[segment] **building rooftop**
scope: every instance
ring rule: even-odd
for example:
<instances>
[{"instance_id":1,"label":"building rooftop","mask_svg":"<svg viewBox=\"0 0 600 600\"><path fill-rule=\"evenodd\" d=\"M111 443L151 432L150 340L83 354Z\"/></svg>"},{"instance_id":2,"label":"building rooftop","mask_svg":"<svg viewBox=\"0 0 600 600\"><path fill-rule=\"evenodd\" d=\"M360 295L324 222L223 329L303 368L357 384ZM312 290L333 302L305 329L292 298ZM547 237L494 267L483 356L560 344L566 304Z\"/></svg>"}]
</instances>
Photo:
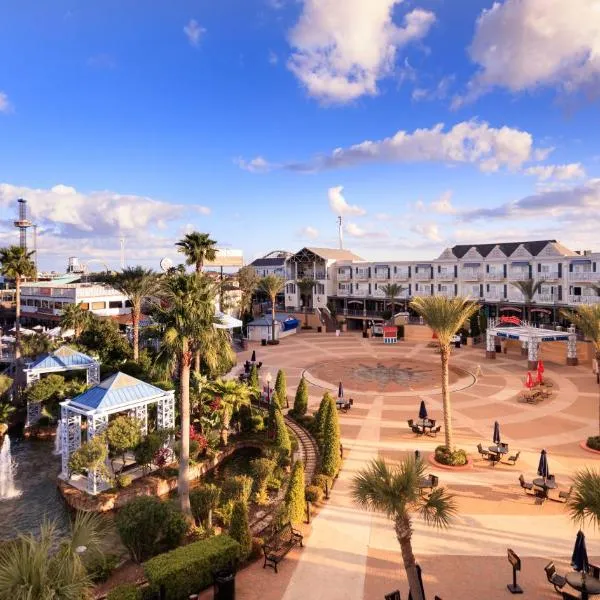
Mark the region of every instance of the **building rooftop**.
<instances>
[{"instance_id":1,"label":"building rooftop","mask_svg":"<svg viewBox=\"0 0 600 600\"><path fill-rule=\"evenodd\" d=\"M307 247L306 249L315 254L325 259L338 260L355 260L362 261L363 259L349 250L343 249L328 248L314 247Z\"/></svg>"},{"instance_id":2,"label":"building rooftop","mask_svg":"<svg viewBox=\"0 0 600 600\"><path fill-rule=\"evenodd\" d=\"M559 255L570 256L576 256L575 252L567 248L555 239L550 240L528 241L484 244L476 244L456 245L451 248L453 255L459 259L465 256L471 249L475 249L485 259L496 247L503 252L506 257L509 257L521 246L527 250L532 256L538 256L550 243Z\"/></svg>"},{"instance_id":3,"label":"building rooftop","mask_svg":"<svg viewBox=\"0 0 600 600\"><path fill-rule=\"evenodd\" d=\"M249 266L258 267L271 267L284 266L286 259L286 257L274 257L270 258L260 258L256 259L249 264Z\"/></svg>"},{"instance_id":4,"label":"building rooftop","mask_svg":"<svg viewBox=\"0 0 600 600\"><path fill-rule=\"evenodd\" d=\"M52 353L45 354L37 358L28 367L28 369L65 369L81 367L85 367L97 362L95 359L68 346L62 346Z\"/></svg>"}]
</instances>

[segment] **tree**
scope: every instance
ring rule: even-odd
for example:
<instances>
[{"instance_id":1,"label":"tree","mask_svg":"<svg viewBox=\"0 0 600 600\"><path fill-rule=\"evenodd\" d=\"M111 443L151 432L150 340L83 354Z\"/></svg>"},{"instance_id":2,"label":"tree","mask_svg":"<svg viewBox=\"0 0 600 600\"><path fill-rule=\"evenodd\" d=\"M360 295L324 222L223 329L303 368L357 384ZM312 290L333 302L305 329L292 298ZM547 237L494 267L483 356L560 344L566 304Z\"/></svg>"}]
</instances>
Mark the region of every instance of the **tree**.
<instances>
[{"instance_id":1,"label":"tree","mask_svg":"<svg viewBox=\"0 0 600 600\"><path fill-rule=\"evenodd\" d=\"M275 342L276 338L276 331L275 333L276 321L275 314L276 300L277 296L284 288L285 284L285 280L281 277L274 275L269 275L262 278L259 283L259 289L265 293L269 298L271 302L272 322L271 324L272 328L272 341Z\"/></svg>"},{"instance_id":2,"label":"tree","mask_svg":"<svg viewBox=\"0 0 600 600\"><path fill-rule=\"evenodd\" d=\"M283 415L280 409L275 408L274 413L274 428L275 434L274 445L280 452L282 457L289 457L291 452L291 443Z\"/></svg>"},{"instance_id":3,"label":"tree","mask_svg":"<svg viewBox=\"0 0 600 600\"><path fill-rule=\"evenodd\" d=\"M338 473L341 463L340 448L340 431L338 415L334 399L329 395L328 402L328 407L324 409L324 417L322 423L322 444L321 471L328 476L333 477Z\"/></svg>"},{"instance_id":4,"label":"tree","mask_svg":"<svg viewBox=\"0 0 600 600\"><path fill-rule=\"evenodd\" d=\"M394 302L395 298L399 296L405 288L399 284L391 283L392 284L387 284L381 287L386 297L390 302L390 309L393 315L394 311Z\"/></svg>"},{"instance_id":5,"label":"tree","mask_svg":"<svg viewBox=\"0 0 600 600\"><path fill-rule=\"evenodd\" d=\"M183 253L186 257L186 264L195 267L196 272L200 272L203 268L205 261L215 261L217 254L216 241L211 239L209 234L195 231L188 234L181 240L175 244L179 252Z\"/></svg>"},{"instance_id":6,"label":"tree","mask_svg":"<svg viewBox=\"0 0 600 600\"><path fill-rule=\"evenodd\" d=\"M441 528L446 528L456 513L456 505L453 497L443 487L434 488L430 495L422 495L418 482L425 477L425 464L421 461L409 456L396 467L391 467L382 459L373 460L368 467L362 470L352 480L352 495L355 502L364 509L385 513L394 523L396 536L399 544L413 600L424 600L422 593L411 543L412 535L412 513L417 512L423 519L426 524Z\"/></svg>"},{"instance_id":7,"label":"tree","mask_svg":"<svg viewBox=\"0 0 600 600\"><path fill-rule=\"evenodd\" d=\"M120 333L116 322L111 319L97 317L96 315L90 314L89 322L87 326L80 336L79 343L86 351L98 355L101 362L105 365L117 366L129 359L131 356L132 351L127 341Z\"/></svg>"},{"instance_id":8,"label":"tree","mask_svg":"<svg viewBox=\"0 0 600 600\"><path fill-rule=\"evenodd\" d=\"M202 484L193 490L190 495L191 504L193 516L197 523L206 525L207 530L211 531L213 527L212 515L214 510L218 509L221 493L220 488L213 484Z\"/></svg>"},{"instance_id":9,"label":"tree","mask_svg":"<svg viewBox=\"0 0 600 600\"><path fill-rule=\"evenodd\" d=\"M525 303L525 320L531 320L531 306L534 296L541 288L543 280L536 281L530 278L525 280L510 282L514 287L520 290L523 295Z\"/></svg>"},{"instance_id":10,"label":"tree","mask_svg":"<svg viewBox=\"0 0 600 600\"><path fill-rule=\"evenodd\" d=\"M573 489L567 503L571 518L577 524L582 527L588 522L595 528L600 527L600 471L591 468L588 468L577 471L573 480Z\"/></svg>"},{"instance_id":11,"label":"tree","mask_svg":"<svg viewBox=\"0 0 600 600\"><path fill-rule=\"evenodd\" d=\"M442 296L426 296L413 299L410 305L425 321L436 335L440 346L443 404L445 436L445 445L449 452L454 452L449 383L449 362L452 339L474 313L478 311L478 304L462 297L449 298Z\"/></svg>"},{"instance_id":12,"label":"tree","mask_svg":"<svg viewBox=\"0 0 600 600\"><path fill-rule=\"evenodd\" d=\"M297 284L301 294L301 298L303 299L303 306L305 315L305 319L304 328L308 328L308 319L309 297L313 292L316 281L310 278L304 278L299 280Z\"/></svg>"},{"instance_id":13,"label":"tree","mask_svg":"<svg viewBox=\"0 0 600 600\"><path fill-rule=\"evenodd\" d=\"M195 350L200 348L203 340L209 339L213 329L214 305L213 301L214 293L212 283L202 274L188 274L177 272L163 278L160 293L162 301L156 308L156 319L163 327L161 346L157 360L168 365L172 368L177 365L179 372L179 387L181 426L181 454L179 462L179 477L178 486L182 513L191 518L189 494L190 395L190 374L193 355ZM215 348L208 347L204 349L205 355Z\"/></svg>"},{"instance_id":14,"label":"tree","mask_svg":"<svg viewBox=\"0 0 600 600\"><path fill-rule=\"evenodd\" d=\"M249 378L248 383L249 381L249 386L256 389L260 389L258 370L257 366L256 364L252 364L250 371Z\"/></svg>"},{"instance_id":15,"label":"tree","mask_svg":"<svg viewBox=\"0 0 600 600\"><path fill-rule=\"evenodd\" d=\"M228 533L230 537L237 541L240 545L240 558L242 561L249 557L252 547L252 536L249 524L248 508L247 503L242 500L234 501L230 525Z\"/></svg>"},{"instance_id":16,"label":"tree","mask_svg":"<svg viewBox=\"0 0 600 600\"><path fill-rule=\"evenodd\" d=\"M302 416L306 414L308 406L308 389L306 379L302 376L297 388L294 402L293 411L294 415L298 416Z\"/></svg>"},{"instance_id":17,"label":"tree","mask_svg":"<svg viewBox=\"0 0 600 600\"><path fill-rule=\"evenodd\" d=\"M255 501L259 504L266 504L268 499L267 494L267 484L276 467L276 462L267 458L259 458L251 461L250 466L251 472L253 476L255 497Z\"/></svg>"},{"instance_id":18,"label":"tree","mask_svg":"<svg viewBox=\"0 0 600 600\"><path fill-rule=\"evenodd\" d=\"M140 427L140 423L134 418L124 415L120 415L110 422L104 434L107 443L109 447L109 455L113 472L118 477L125 467L125 457L127 452L134 449L140 442L141 438ZM121 468L116 472L114 465L114 459L121 456Z\"/></svg>"},{"instance_id":19,"label":"tree","mask_svg":"<svg viewBox=\"0 0 600 600\"><path fill-rule=\"evenodd\" d=\"M305 482L304 465L302 461L295 461L286 492L285 499L285 504L289 521L293 524L302 522L304 520L305 508Z\"/></svg>"},{"instance_id":20,"label":"tree","mask_svg":"<svg viewBox=\"0 0 600 600\"><path fill-rule=\"evenodd\" d=\"M21 285L24 278L32 278L36 276L36 272L35 265L32 259L34 252L27 252L26 249L14 245L8 247L0 248L0 274L15 281L15 360L18 362L21 356L21 337L20 326L21 304Z\"/></svg>"},{"instance_id":21,"label":"tree","mask_svg":"<svg viewBox=\"0 0 600 600\"><path fill-rule=\"evenodd\" d=\"M0 373L0 398L9 391L13 384L13 379L7 375Z\"/></svg>"},{"instance_id":22,"label":"tree","mask_svg":"<svg viewBox=\"0 0 600 600\"><path fill-rule=\"evenodd\" d=\"M275 392L277 393L279 402L281 408L289 406L287 396L287 384L285 371L283 369L279 369L277 373L275 384Z\"/></svg>"},{"instance_id":23,"label":"tree","mask_svg":"<svg viewBox=\"0 0 600 600\"><path fill-rule=\"evenodd\" d=\"M331 402L333 399L329 392L325 392L323 396L318 409L315 414L315 418L313 424L314 430L317 435L322 435L323 431L323 426L325 419L326 414L331 407Z\"/></svg>"},{"instance_id":24,"label":"tree","mask_svg":"<svg viewBox=\"0 0 600 600\"><path fill-rule=\"evenodd\" d=\"M158 280L156 274L150 269L146 269L140 266L135 267L126 267L112 279L111 283L113 287L126 296L131 304L131 313L133 329L133 360L137 361L139 357L139 324L141 316L143 302L158 291Z\"/></svg>"},{"instance_id":25,"label":"tree","mask_svg":"<svg viewBox=\"0 0 600 600\"><path fill-rule=\"evenodd\" d=\"M233 378L229 380L219 380L209 383L207 387L214 399L220 399L220 406L219 410L221 425L221 443L225 446L228 442L228 433L232 416L238 412L241 406L250 406L252 391L245 383L241 383Z\"/></svg>"},{"instance_id":26,"label":"tree","mask_svg":"<svg viewBox=\"0 0 600 600\"><path fill-rule=\"evenodd\" d=\"M240 306L240 315L243 316L251 313L253 295L258 285L259 279L254 268L250 266L244 266L238 271L237 276L238 286L241 293Z\"/></svg>"},{"instance_id":27,"label":"tree","mask_svg":"<svg viewBox=\"0 0 600 600\"><path fill-rule=\"evenodd\" d=\"M85 328L89 322L91 313L87 310L83 308L81 303L70 303L65 305L61 312L60 325L62 332L73 328L75 341L77 341Z\"/></svg>"},{"instance_id":28,"label":"tree","mask_svg":"<svg viewBox=\"0 0 600 600\"><path fill-rule=\"evenodd\" d=\"M95 471L97 475L106 480L110 478L106 465L106 461L108 457L108 449L103 436L99 435L84 443L71 454L68 466L71 473L83 474L87 471Z\"/></svg>"},{"instance_id":29,"label":"tree","mask_svg":"<svg viewBox=\"0 0 600 600\"><path fill-rule=\"evenodd\" d=\"M78 512L71 526L69 535L65 537L61 535L55 522L44 522L40 527L39 534L29 533L20 535L0 550L0 599L5 600L80 600L92 598L93 584L84 564L84 558L91 556L102 556L102 541L107 529L106 522L99 514L91 512ZM84 556L77 551L81 547L87 548Z\"/></svg>"}]
</instances>

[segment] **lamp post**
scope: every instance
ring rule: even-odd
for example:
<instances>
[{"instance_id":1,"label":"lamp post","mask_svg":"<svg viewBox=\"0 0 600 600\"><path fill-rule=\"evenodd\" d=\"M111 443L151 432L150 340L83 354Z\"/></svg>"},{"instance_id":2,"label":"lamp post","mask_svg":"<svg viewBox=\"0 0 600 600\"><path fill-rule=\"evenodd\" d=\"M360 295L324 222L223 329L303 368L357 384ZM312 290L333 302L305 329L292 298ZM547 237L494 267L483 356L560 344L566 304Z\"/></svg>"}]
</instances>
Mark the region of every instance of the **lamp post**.
<instances>
[{"instance_id":1,"label":"lamp post","mask_svg":"<svg viewBox=\"0 0 600 600\"><path fill-rule=\"evenodd\" d=\"M265 376L264 381L266 385L267 393L267 403L270 405L271 400L270 395L271 389L270 385L272 381L272 376L270 371L267 371L266 375Z\"/></svg>"}]
</instances>

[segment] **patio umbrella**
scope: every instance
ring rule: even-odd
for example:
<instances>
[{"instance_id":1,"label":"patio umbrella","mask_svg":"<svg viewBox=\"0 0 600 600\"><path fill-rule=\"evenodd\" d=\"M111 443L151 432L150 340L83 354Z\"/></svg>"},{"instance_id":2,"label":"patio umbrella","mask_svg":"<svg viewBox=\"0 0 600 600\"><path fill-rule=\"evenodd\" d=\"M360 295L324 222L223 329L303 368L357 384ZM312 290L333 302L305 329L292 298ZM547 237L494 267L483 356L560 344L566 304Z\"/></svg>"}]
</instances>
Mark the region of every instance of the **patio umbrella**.
<instances>
[{"instance_id":1,"label":"patio umbrella","mask_svg":"<svg viewBox=\"0 0 600 600\"><path fill-rule=\"evenodd\" d=\"M543 360L539 359L541 360L538 360L537 369L538 372L543 374L545 370L544 367Z\"/></svg>"},{"instance_id":2,"label":"patio umbrella","mask_svg":"<svg viewBox=\"0 0 600 600\"><path fill-rule=\"evenodd\" d=\"M532 389L534 386L534 384L532 376L530 371L528 371L526 380L525 385L527 388Z\"/></svg>"},{"instance_id":3,"label":"patio umbrella","mask_svg":"<svg viewBox=\"0 0 600 600\"><path fill-rule=\"evenodd\" d=\"M588 572L589 566L586 545L584 533L580 530L577 534L576 540L572 556L571 563L572 567L577 571L584 573Z\"/></svg>"},{"instance_id":4,"label":"patio umbrella","mask_svg":"<svg viewBox=\"0 0 600 600\"><path fill-rule=\"evenodd\" d=\"M257 351L253 350L251 358L251 362L256 362L256 352Z\"/></svg>"},{"instance_id":5,"label":"patio umbrella","mask_svg":"<svg viewBox=\"0 0 600 600\"><path fill-rule=\"evenodd\" d=\"M541 452L537 471L538 475L544 478L545 481L549 476L549 470L547 458L547 453L544 448Z\"/></svg>"},{"instance_id":6,"label":"patio umbrella","mask_svg":"<svg viewBox=\"0 0 600 600\"><path fill-rule=\"evenodd\" d=\"M342 382L340 380L338 390L338 398L340 398L340 399L344 397L343 386Z\"/></svg>"},{"instance_id":7,"label":"patio umbrella","mask_svg":"<svg viewBox=\"0 0 600 600\"><path fill-rule=\"evenodd\" d=\"M428 414L424 400L421 400L418 417L424 421L428 418Z\"/></svg>"},{"instance_id":8,"label":"patio umbrella","mask_svg":"<svg viewBox=\"0 0 600 600\"><path fill-rule=\"evenodd\" d=\"M425 598L425 594L424 589L422 578L422 571L420 566L417 562L416 567L419 583L421 589L422 597ZM412 600L412 594L410 590L409 591L409 595L408 600Z\"/></svg>"},{"instance_id":9,"label":"patio umbrella","mask_svg":"<svg viewBox=\"0 0 600 600\"><path fill-rule=\"evenodd\" d=\"M542 385L543 381L543 379L542 375L538 370L535 382L538 385Z\"/></svg>"},{"instance_id":10,"label":"patio umbrella","mask_svg":"<svg viewBox=\"0 0 600 600\"><path fill-rule=\"evenodd\" d=\"M543 381L544 366L542 360L538 360L537 369L537 382L542 385Z\"/></svg>"},{"instance_id":11,"label":"patio umbrella","mask_svg":"<svg viewBox=\"0 0 600 600\"><path fill-rule=\"evenodd\" d=\"M501 441L500 430L499 423L495 420L494 427L493 436L493 440L494 444L499 445Z\"/></svg>"}]
</instances>

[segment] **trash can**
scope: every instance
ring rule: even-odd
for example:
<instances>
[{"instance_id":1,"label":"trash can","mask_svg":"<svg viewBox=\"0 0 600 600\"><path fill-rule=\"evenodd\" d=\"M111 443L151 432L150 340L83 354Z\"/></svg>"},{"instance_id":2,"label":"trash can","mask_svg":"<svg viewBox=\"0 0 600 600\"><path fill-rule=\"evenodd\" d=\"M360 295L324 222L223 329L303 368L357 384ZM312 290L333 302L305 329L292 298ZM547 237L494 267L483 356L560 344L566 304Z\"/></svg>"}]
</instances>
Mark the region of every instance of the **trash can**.
<instances>
[{"instance_id":1,"label":"trash can","mask_svg":"<svg viewBox=\"0 0 600 600\"><path fill-rule=\"evenodd\" d=\"M460 348L461 346L461 342L462 341L458 340L453 344L455 344L455 348Z\"/></svg>"},{"instance_id":2,"label":"trash can","mask_svg":"<svg viewBox=\"0 0 600 600\"><path fill-rule=\"evenodd\" d=\"M214 573L214 600L235 600L235 571L232 569L224 569Z\"/></svg>"},{"instance_id":3,"label":"trash can","mask_svg":"<svg viewBox=\"0 0 600 600\"><path fill-rule=\"evenodd\" d=\"M317 328L317 332L320 333L322 333L322 326L318 326Z\"/></svg>"},{"instance_id":4,"label":"trash can","mask_svg":"<svg viewBox=\"0 0 600 600\"><path fill-rule=\"evenodd\" d=\"M261 346L266 346L267 344L267 339L261 339Z\"/></svg>"}]
</instances>

